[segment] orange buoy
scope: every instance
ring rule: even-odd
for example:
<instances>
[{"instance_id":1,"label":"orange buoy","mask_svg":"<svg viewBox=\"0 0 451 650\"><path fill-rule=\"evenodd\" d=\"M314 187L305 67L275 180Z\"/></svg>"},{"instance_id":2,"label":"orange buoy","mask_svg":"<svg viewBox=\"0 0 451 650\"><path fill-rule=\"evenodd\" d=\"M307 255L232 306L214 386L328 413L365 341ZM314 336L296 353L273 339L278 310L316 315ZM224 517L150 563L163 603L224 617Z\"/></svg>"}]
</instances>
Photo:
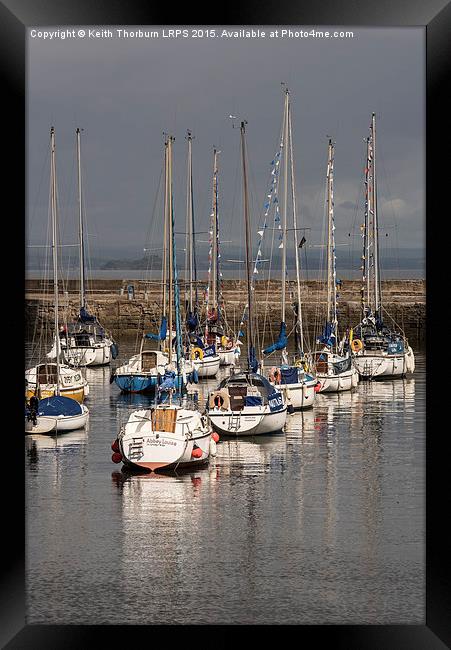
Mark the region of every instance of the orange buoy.
<instances>
[{"instance_id":1,"label":"orange buoy","mask_svg":"<svg viewBox=\"0 0 451 650\"><path fill-rule=\"evenodd\" d=\"M217 432L213 432L212 431L211 436L215 442L216 443L218 442L220 437L219 436Z\"/></svg>"},{"instance_id":2,"label":"orange buoy","mask_svg":"<svg viewBox=\"0 0 451 650\"><path fill-rule=\"evenodd\" d=\"M121 462L122 460L122 454L119 452L114 452L111 458L112 462L116 463L116 464Z\"/></svg>"},{"instance_id":3,"label":"orange buoy","mask_svg":"<svg viewBox=\"0 0 451 650\"><path fill-rule=\"evenodd\" d=\"M199 448L197 447L192 449L191 456L194 458L201 458L202 454L202 450Z\"/></svg>"}]
</instances>

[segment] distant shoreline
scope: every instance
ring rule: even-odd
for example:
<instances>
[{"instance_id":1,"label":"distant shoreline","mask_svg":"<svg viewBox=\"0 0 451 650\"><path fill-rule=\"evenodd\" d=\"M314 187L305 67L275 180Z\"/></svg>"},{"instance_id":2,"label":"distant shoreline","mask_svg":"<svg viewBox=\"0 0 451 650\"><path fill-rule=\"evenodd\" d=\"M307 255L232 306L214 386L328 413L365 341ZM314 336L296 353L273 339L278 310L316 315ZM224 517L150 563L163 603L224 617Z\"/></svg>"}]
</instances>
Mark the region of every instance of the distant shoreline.
<instances>
[{"instance_id":1,"label":"distant shoreline","mask_svg":"<svg viewBox=\"0 0 451 650\"><path fill-rule=\"evenodd\" d=\"M93 280L120 279L133 281L154 280L161 277L161 270L156 270L150 271L142 269L125 268L123 269L93 269L88 272L88 281ZM382 272L382 280L425 280L425 270L416 268L418 269L388 269ZM343 280L358 280L361 276L361 272L348 269L344 269L337 275ZM320 278L321 269L311 268L301 274L301 281L311 280L315 280ZM235 270L232 271L222 270L223 279L232 280L240 280L244 279L244 271L239 273ZM25 270L25 279L43 279L50 276L45 274L42 270ZM198 270L198 276L199 282L207 282L207 270ZM76 280L79 278L78 272L74 271L69 274L65 275L65 279ZM271 275L272 279L276 279L280 278L280 272L273 271ZM295 272L289 272L290 280L295 280ZM179 280L183 281L183 272L179 272Z\"/></svg>"}]
</instances>

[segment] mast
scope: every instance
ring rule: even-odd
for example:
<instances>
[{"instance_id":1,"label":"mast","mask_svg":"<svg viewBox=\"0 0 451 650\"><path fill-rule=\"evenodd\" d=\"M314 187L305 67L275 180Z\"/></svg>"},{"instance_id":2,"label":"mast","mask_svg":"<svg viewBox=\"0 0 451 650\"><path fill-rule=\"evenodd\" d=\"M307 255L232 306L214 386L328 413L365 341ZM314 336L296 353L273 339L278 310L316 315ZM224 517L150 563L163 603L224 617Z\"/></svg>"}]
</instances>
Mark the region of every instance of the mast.
<instances>
[{"instance_id":1,"label":"mast","mask_svg":"<svg viewBox=\"0 0 451 650\"><path fill-rule=\"evenodd\" d=\"M217 201L218 197L217 184L217 173L218 175L217 159L218 153L215 147L214 150L213 182L213 207L212 230L212 240L213 244L212 251L212 268L213 274L212 283L213 305L213 311L218 310L218 232L218 208Z\"/></svg>"},{"instance_id":2,"label":"mast","mask_svg":"<svg viewBox=\"0 0 451 650\"><path fill-rule=\"evenodd\" d=\"M286 88L285 95L284 120L284 135L283 139L284 155L284 180L283 191L284 201L282 217L282 256L281 271L282 293L282 313L281 318L282 322L286 322L286 245L287 223L287 203L288 197L287 193L288 183L288 121L289 99L289 92Z\"/></svg>"},{"instance_id":3,"label":"mast","mask_svg":"<svg viewBox=\"0 0 451 650\"><path fill-rule=\"evenodd\" d=\"M369 263L370 259L369 252L369 226L370 204L370 145L370 138L366 137L366 149L365 186L365 204L364 219L362 237L363 241L362 262L362 281L361 298L362 320L366 315L366 310L370 305L370 267Z\"/></svg>"},{"instance_id":4,"label":"mast","mask_svg":"<svg viewBox=\"0 0 451 650\"><path fill-rule=\"evenodd\" d=\"M241 150L243 177L243 201L245 228L245 255L247 279L248 307L247 330L248 364L250 370L251 353L253 351L252 304L251 277L251 271L250 267L251 261L251 243L248 208L248 189L247 182L246 159L245 134L245 129L246 121L242 121L240 128Z\"/></svg>"},{"instance_id":5,"label":"mast","mask_svg":"<svg viewBox=\"0 0 451 650\"><path fill-rule=\"evenodd\" d=\"M80 265L80 307L86 308L85 285L85 265L83 217L82 200L82 189L81 166L81 132L80 128L76 128L77 150L77 158L78 180L78 193L79 215L79 237Z\"/></svg>"},{"instance_id":6,"label":"mast","mask_svg":"<svg viewBox=\"0 0 451 650\"><path fill-rule=\"evenodd\" d=\"M190 130L187 130L188 150L187 192L186 207L186 240L185 271L185 300L189 307L189 311L193 312L193 245L194 247L193 239L194 235L193 230L193 204L192 171L192 135Z\"/></svg>"},{"instance_id":7,"label":"mast","mask_svg":"<svg viewBox=\"0 0 451 650\"><path fill-rule=\"evenodd\" d=\"M375 313L381 317L381 286L379 262L378 222L377 203L376 167L376 117L374 111L372 114L371 137L372 141L372 191L373 213L373 235L374 257L374 285L375 307Z\"/></svg>"},{"instance_id":8,"label":"mast","mask_svg":"<svg viewBox=\"0 0 451 650\"><path fill-rule=\"evenodd\" d=\"M163 305L163 317L166 317L167 311L167 265L168 261L167 256L167 234L168 212L168 138L166 135L165 142L165 152L164 156L165 174L165 183L164 206L164 216L163 239L163 260L162 269ZM164 340L161 344L164 345Z\"/></svg>"},{"instance_id":9,"label":"mast","mask_svg":"<svg viewBox=\"0 0 451 650\"><path fill-rule=\"evenodd\" d=\"M168 195L167 207L168 223L168 242L169 248L168 253L169 269L168 306L168 316L169 338L169 346L168 357L169 365L172 361L172 337L173 315L173 284L174 280L173 275L173 227L172 214L173 210L172 199L172 143L174 139L171 135L168 138L168 179L167 183Z\"/></svg>"},{"instance_id":10,"label":"mast","mask_svg":"<svg viewBox=\"0 0 451 650\"><path fill-rule=\"evenodd\" d=\"M332 323L334 327L332 331L335 335L335 341L337 338L337 333L336 329L337 323L336 275L335 235L334 234L335 229L334 220L334 197L333 193L334 175L334 145L331 139L329 139L328 150L327 181L327 209L328 223L327 232L328 236L327 251L327 322Z\"/></svg>"},{"instance_id":11,"label":"mast","mask_svg":"<svg viewBox=\"0 0 451 650\"><path fill-rule=\"evenodd\" d=\"M294 239L296 268L297 290L297 302L298 306L297 315L297 321L301 345L301 349L303 352L303 325L301 303L300 276L300 267L298 246L297 225L296 195L295 186L293 151L292 133L291 114L291 106L289 106L288 116L289 128L289 135L291 170L291 184L292 194L293 216Z\"/></svg>"},{"instance_id":12,"label":"mast","mask_svg":"<svg viewBox=\"0 0 451 650\"><path fill-rule=\"evenodd\" d=\"M60 395L59 379L60 375L60 362L59 358L60 352L59 327L59 318L58 311L59 307L58 300L58 244L57 207L56 190L55 139L55 131L53 126L50 130L51 142L51 206L52 228L52 246L53 268L54 298L54 321L56 344L57 353L56 358L57 378L55 394Z\"/></svg>"}]
</instances>

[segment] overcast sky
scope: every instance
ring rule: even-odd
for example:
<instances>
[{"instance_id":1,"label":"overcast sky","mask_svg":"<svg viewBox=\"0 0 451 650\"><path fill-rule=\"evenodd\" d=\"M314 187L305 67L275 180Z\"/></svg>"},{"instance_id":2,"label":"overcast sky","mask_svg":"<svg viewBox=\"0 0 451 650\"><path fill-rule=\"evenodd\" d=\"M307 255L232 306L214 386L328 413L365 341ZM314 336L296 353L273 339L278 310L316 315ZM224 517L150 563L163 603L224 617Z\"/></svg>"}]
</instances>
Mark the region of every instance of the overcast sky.
<instances>
[{"instance_id":1,"label":"overcast sky","mask_svg":"<svg viewBox=\"0 0 451 650\"><path fill-rule=\"evenodd\" d=\"M75 241L77 213L76 192L75 128L83 128L82 153L86 214L93 255L116 253L122 248L131 258L141 257L144 246L161 247L161 209L153 213L163 158L163 131L174 135L174 194L178 230L184 231L186 172L186 128L193 131L193 166L197 230L206 230L210 215L213 145L221 149L219 178L221 231L223 240L242 241L242 211L239 157L239 129L233 129L230 114L246 119L254 234L258 228L282 119L283 93L281 82L286 82L291 90L295 166L300 219L309 230L309 243L320 243L328 134L335 139L335 212L338 243L357 230L362 217L355 203L361 198L365 147L372 111L377 112L379 205L381 227L393 234L397 225L397 246L408 248L424 248L425 154L425 41L423 28L350 28L355 34L353 39L274 39L208 38L152 39L91 38L57 39L28 38L28 243L43 244L47 227L49 175L49 128L56 127L58 184L63 238L67 244Z\"/></svg>"}]
</instances>

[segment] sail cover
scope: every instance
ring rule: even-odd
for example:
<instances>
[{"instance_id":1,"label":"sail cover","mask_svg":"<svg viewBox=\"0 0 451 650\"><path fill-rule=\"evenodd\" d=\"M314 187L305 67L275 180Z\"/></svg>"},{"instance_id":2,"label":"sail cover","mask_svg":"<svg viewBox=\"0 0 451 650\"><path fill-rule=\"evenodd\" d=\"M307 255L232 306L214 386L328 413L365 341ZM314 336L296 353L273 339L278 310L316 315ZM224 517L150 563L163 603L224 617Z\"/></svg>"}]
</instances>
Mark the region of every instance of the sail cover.
<instances>
[{"instance_id":1,"label":"sail cover","mask_svg":"<svg viewBox=\"0 0 451 650\"><path fill-rule=\"evenodd\" d=\"M287 347L288 339L286 335L286 323L282 321L281 323L279 336L277 341L275 343L263 350L263 354L267 355L277 350L281 350Z\"/></svg>"},{"instance_id":2,"label":"sail cover","mask_svg":"<svg viewBox=\"0 0 451 650\"><path fill-rule=\"evenodd\" d=\"M329 347L335 344L336 338L334 332L334 324L330 322L326 322L323 332L323 334L318 337L317 342L322 343Z\"/></svg>"},{"instance_id":3,"label":"sail cover","mask_svg":"<svg viewBox=\"0 0 451 650\"><path fill-rule=\"evenodd\" d=\"M250 347L249 357L248 361L250 369L252 370L252 372L256 373L258 369L258 362L256 358L254 345Z\"/></svg>"},{"instance_id":4,"label":"sail cover","mask_svg":"<svg viewBox=\"0 0 451 650\"><path fill-rule=\"evenodd\" d=\"M161 323L160 330L158 334L148 333L145 336L150 339L157 341L166 339L167 331L167 321L166 317L163 317Z\"/></svg>"},{"instance_id":5,"label":"sail cover","mask_svg":"<svg viewBox=\"0 0 451 650\"><path fill-rule=\"evenodd\" d=\"M199 324L197 313L194 312L194 313L190 311L186 320L186 324L188 329L190 332L194 332L197 328Z\"/></svg>"},{"instance_id":6,"label":"sail cover","mask_svg":"<svg viewBox=\"0 0 451 650\"><path fill-rule=\"evenodd\" d=\"M82 306L80 309L79 316L80 321L84 323L95 323L96 321L96 317L92 315Z\"/></svg>"},{"instance_id":7,"label":"sail cover","mask_svg":"<svg viewBox=\"0 0 451 650\"><path fill-rule=\"evenodd\" d=\"M82 414L82 406L74 399L62 396L52 396L39 400L38 415L47 416L56 416L60 415L67 416L73 416Z\"/></svg>"}]
</instances>

